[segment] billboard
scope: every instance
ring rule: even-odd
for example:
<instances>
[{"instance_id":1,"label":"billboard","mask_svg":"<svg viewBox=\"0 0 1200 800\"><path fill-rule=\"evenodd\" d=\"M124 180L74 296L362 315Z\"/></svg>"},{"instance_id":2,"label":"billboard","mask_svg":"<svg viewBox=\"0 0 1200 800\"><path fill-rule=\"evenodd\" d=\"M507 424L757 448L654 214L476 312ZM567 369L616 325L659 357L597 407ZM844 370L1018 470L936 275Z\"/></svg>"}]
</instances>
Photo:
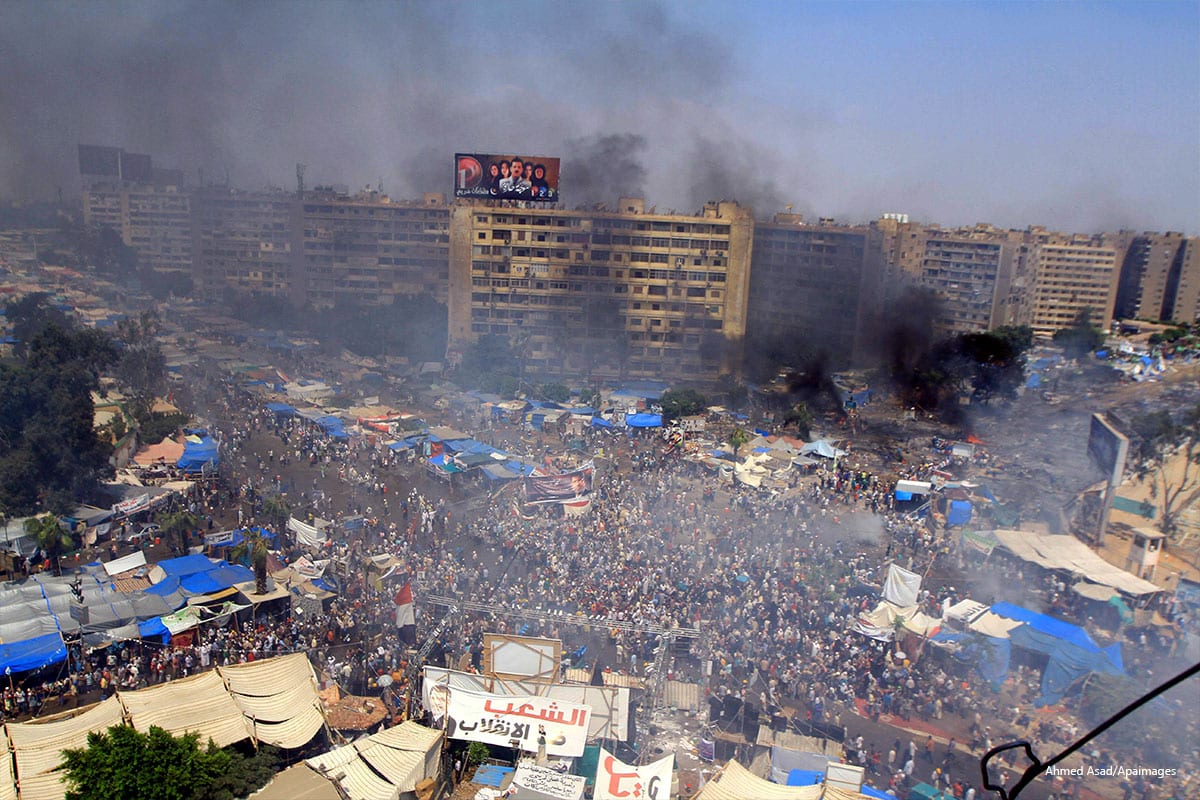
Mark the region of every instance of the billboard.
<instances>
[{"instance_id":1,"label":"billboard","mask_svg":"<svg viewBox=\"0 0 1200 800\"><path fill-rule=\"evenodd\" d=\"M1129 448L1130 440L1101 414L1093 414L1089 433L1088 454L1091 461L1107 477L1110 488L1120 485Z\"/></svg>"},{"instance_id":2,"label":"billboard","mask_svg":"<svg viewBox=\"0 0 1200 800\"><path fill-rule=\"evenodd\" d=\"M591 495L593 486L594 465L589 461L586 465L573 471L554 475L535 475L524 479L525 502L532 504L565 503L581 501Z\"/></svg>"},{"instance_id":3,"label":"billboard","mask_svg":"<svg viewBox=\"0 0 1200 800\"><path fill-rule=\"evenodd\" d=\"M489 633L485 633L483 645L483 664L485 673L507 678L531 678L554 680L557 676L561 660L562 640Z\"/></svg>"},{"instance_id":4,"label":"billboard","mask_svg":"<svg viewBox=\"0 0 1200 800\"><path fill-rule=\"evenodd\" d=\"M556 203L559 199L559 180L560 162L558 158L531 156L459 153L455 155L455 197L482 199L506 199Z\"/></svg>"}]
</instances>

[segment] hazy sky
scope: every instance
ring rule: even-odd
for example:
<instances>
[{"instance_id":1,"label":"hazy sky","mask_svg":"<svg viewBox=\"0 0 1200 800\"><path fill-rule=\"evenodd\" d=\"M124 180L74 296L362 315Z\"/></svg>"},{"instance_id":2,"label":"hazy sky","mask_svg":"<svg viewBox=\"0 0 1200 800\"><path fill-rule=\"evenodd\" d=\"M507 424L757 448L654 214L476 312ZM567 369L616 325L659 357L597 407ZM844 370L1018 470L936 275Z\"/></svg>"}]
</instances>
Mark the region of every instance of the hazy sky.
<instances>
[{"instance_id":1,"label":"hazy sky","mask_svg":"<svg viewBox=\"0 0 1200 800\"><path fill-rule=\"evenodd\" d=\"M790 204L807 215L863 222L889 210L950 226L985 221L1012 227L1040 224L1073 231L1128 228L1197 232L1200 227L1200 2L1156 3L452 2L32 2L5 0L0 5L0 197L44 198L79 191L75 144L106 144L153 155L156 164L223 178L242 188L293 187L296 161L309 165L305 183L382 184L395 197L450 190L455 150L562 156L562 196L567 206L641 194L660 210L694 211L709 199L738 199L764 215Z\"/></svg>"}]
</instances>

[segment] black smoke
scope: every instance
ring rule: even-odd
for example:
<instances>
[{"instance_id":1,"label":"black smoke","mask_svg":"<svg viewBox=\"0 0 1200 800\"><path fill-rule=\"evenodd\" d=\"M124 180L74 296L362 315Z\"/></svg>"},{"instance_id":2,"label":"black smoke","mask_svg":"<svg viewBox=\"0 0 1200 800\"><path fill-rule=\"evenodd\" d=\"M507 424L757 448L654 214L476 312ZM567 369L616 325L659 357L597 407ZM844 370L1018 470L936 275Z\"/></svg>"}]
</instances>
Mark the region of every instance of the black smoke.
<instances>
[{"instance_id":1,"label":"black smoke","mask_svg":"<svg viewBox=\"0 0 1200 800\"><path fill-rule=\"evenodd\" d=\"M563 184L569 187L569 194L580 204L613 203L620 197L644 197L644 187L647 171L642 160L647 147L646 137L631 133L616 133L583 137L568 141L566 147L566 164L562 178Z\"/></svg>"}]
</instances>

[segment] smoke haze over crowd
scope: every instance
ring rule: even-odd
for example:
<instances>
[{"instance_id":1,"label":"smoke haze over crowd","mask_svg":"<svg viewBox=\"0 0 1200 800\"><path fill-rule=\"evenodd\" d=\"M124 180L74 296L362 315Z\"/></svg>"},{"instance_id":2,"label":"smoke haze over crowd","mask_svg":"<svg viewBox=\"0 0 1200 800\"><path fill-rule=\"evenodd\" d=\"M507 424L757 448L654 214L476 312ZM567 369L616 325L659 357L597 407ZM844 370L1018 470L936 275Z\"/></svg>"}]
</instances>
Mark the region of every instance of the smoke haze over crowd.
<instances>
[{"instance_id":1,"label":"smoke haze over crowd","mask_svg":"<svg viewBox=\"0 0 1200 800\"><path fill-rule=\"evenodd\" d=\"M859 222L892 210L948 225L988 221L1015 228L1035 224L1080 231L1124 227L1195 232L1200 210L1200 10L1194 3L951 6L908 4L610 4L521 2L500 4L139 2L39 3L13 0L0 7L0 198L34 199L78 191L75 144L96 143L151 154L157 164L245 188L292 187L295 162L308 164L307 183L378 184L399 198L450 189L454 151L562 155L562 196L567 205L615 201L618 194L644 195L650 204L691 213L707 200L737 199L764 215L793 203L796 211Z\"/></svg>"}]
</instances>

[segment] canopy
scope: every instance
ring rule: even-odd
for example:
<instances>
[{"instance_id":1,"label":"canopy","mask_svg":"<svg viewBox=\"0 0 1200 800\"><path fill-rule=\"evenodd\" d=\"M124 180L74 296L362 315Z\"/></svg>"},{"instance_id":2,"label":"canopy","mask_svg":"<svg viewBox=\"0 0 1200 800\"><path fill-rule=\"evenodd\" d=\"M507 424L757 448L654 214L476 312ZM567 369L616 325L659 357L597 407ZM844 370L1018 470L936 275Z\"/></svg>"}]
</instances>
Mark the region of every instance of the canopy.
<instances>
[{"instance_id":1,"label":"canopy","mask_svg":"<svg viewBox=\"0 0 1200 800\"><path fill-rule=\"evenodd\" d=\"M386 729L354 743L335 748L323 754L307 759L305 763L316 772L331 778L338 774L341 785L350 797L385 800L413 791L424 778L436 775L439 764L442 733L409 720L398 726Z\"/></svg>"},{"instance_id":2,"label":"canopy","mask_svg":"<svg viewBox=\"0 0 1200 800\"><path fill-rule=\"evenodd\" d=\"M16 673L38 669L63 661L67 658L67 650L60 632L55 632L13 643L0 644L0 671Z\"/></svg>"},{"instance_id":3,"label":"canopy","mask_svg":"<svg viewBox=\"0 0 1200 800\"><path fill-rule=\"evenodd\" d=\"M627 415L625 418L626 427L637 428L662 427L662 414L640 413Z\"/></svg>"},{"instance_id":4,"label":"canopy","mask_svg":"<svg viewBox=\"0 0 1200 800\"><path fill-rule=\"evenodd\" d=\"M1002 547L1017 557L1047 569L1061 569L1086 578L1090 581L1112 587L1127 594L1138 596L1162 591L1158 586L1109 563L1087 547L1084 543L1070 535L1044 534L1028 531L998 529L992 532Z\"/></svg>"},{"instance_id":5,"label":"canopy","mask_svg":"<svg viewBox=\"0 0 1200 800\"><path fill-rule=\"evenodd\" d=\"M185 473L195 473L200 472L207 468L217 467L219 463L218 445L215 440L207 436L198 437L189 435L185 443L183 453L175 465Z\"/></svg>"},{"instance_id":6,"label":"canopy","mask_svg":"<svg viewBox=\"0 0 1200 800\"><path fill-rule=\"evenodd\" d=\"M846 452L835 447L827 440L820 440L808 443L802 446L800 450L800 455L815 455L826 458L837 458L845 455Z\"/></svg>"}]
</instances>

